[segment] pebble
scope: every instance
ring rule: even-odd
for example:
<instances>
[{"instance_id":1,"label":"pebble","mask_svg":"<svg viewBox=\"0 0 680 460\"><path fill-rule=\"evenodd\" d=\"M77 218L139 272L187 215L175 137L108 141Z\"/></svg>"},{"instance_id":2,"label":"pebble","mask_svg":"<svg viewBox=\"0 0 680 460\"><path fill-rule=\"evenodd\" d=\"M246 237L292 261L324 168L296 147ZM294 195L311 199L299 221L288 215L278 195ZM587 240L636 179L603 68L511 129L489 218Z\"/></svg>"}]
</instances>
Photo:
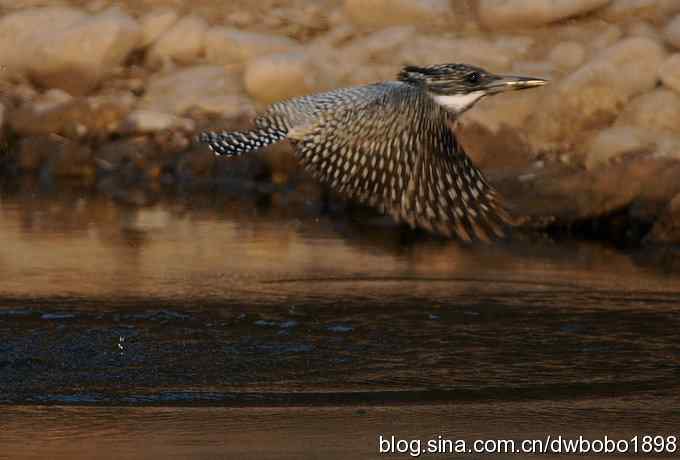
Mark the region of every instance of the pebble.
<instances>
[{"instance_id":1,"label":"pebble","mask_svg":"<svg viewBox=\"0 0 680 460\"><path fill-rule=\"evenodd\" d=\"M156 75L148 81L146 91L138 106L139 109L176 115L183 115L193 108L208 113L219 114L226 118L231 118L242 115L254 113L253 106L244 93L240 75L227 71L222 66L198 65Z\"/></svg>"},{"instance_id":2,"label":"pebble","mask_svg":"<svg viewBox=\"0 0 680 460\"><path fill-rule=\"evenodd\" d=\"M285 53L300 47L298 42L290 38L283 36L242 31L228 27L213 27L207 31L205 39L206 55L206 62L213 64L233 64L246 62L256 57L277 53Z\"/></svg>"},{"instance_id":3,"label":"pebble","mask_svg":"<svg viewBox=\"0 0 680 460\"><path fill-rule=\"evenodd\" d=\"M659 69L659 75L662 82L666 87L673 89L676 93L680 94L680 53L675 53L666 59L661 65Z\"/></svg>"},{"instance_id":4,"label":"pebble","mask_svg":"<svg viewBox=\"0 0 680 460\"><path fill-rule=\"evenodd\" d=\"M205 38L208 27L207 23L202 17L191 15L180 19L164 32L157 39L149 49L146 56L146 61L149 66L154 67L173 62L187 64L195 62L203 52L205 48Z\"/></svg>"},{"instance_id":5,"label":"pebble","mask_svg":"<svg viewBox=\"0 0 680 460\"><path fill-rule=\"evenodd\" d=\"M145 47L152 44L171 27L176 23L179 17L177 11L171 8L156 8L143 15L140 19L140 24L142 31L142 39L140 45Z\"/></svg>"},{"instance_id":6,"label":"pebble","mask_svg":"<svg viewBox=\"0 0 680 460\"><path fill-rule=\"evenodd\" d=\"M129 114L122 123L121 130L128 133L148 133L166 130L175 129L181 130L187 132L191 132L195 130L195 123L192 119L178 117L174 115L166 113L147 110L135 110Z\"/></svg>"},{"instance_id":7,"label":"pebble","mask_svg":"<svg viewBox=\"0 0 680 460\"><path fill-rule=\"evenodd\" d=\"M562 20L575 16L583 15L608 4L610 0L480 0L478 7L479 20L489 29L494 30L500 28L513 28L543 25Z\"/></svg>"},{"instance_id":8,"label":"pebble","mask_svg":"<svg viewBox=\"0 0 680 460\"><path fill-rule=\"evenodd\" d=\"M344 0L345 13L354 24L374 28L379 28L396 25L417 25L422 27L434 24L438 24L451 19L452 13L448 0Z\"/></svg>"}]
</instances>

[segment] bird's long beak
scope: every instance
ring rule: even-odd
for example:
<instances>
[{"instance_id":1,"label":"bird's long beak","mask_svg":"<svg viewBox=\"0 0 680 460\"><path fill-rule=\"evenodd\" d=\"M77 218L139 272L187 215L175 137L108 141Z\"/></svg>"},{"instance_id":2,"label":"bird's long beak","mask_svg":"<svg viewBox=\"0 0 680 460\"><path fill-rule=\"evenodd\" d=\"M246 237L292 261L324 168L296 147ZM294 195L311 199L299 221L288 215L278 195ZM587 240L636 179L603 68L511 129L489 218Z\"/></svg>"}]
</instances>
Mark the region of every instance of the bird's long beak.
<instances>
[{"instance_id":1,"label":"bird's long beak","mask_svg":"<svg viewBox=\"0 0 680 460\"><path fill-rule=\"evenodd\" d=\"M542 86L548 83L548 80L535 77L514 76L506 75L499 75L498 78L488 84L485 89L491 93L495 93L514 90L527 89Z\"/></svg>"}]
</instances>

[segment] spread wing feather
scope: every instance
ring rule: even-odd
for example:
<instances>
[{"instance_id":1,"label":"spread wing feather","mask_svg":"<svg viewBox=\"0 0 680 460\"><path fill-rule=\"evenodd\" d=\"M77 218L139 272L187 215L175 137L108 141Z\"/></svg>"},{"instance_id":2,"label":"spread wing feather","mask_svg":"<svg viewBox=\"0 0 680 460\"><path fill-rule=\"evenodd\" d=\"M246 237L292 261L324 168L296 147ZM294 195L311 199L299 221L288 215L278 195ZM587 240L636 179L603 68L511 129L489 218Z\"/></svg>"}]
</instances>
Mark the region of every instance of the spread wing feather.
<instances>
[{"instance_id":1,"label":"spread wing feather","mask_svg":"<svg viewBox=\"0 0 680 460\"><path fill-rule=\"evenodd\" d=\"M483 175L472 163L456 140L448 125L446 112L415 87L408 92L404 87L396 87L345 107L320 113L317 119L301 127L294 128L289 134L295 145L297 155L304 166L314 176L345 196L386 211L396 219L447 236L456 235L464 240L502 237L509 218L496 192L489 185Z\"/></svg>"}]
</instances>

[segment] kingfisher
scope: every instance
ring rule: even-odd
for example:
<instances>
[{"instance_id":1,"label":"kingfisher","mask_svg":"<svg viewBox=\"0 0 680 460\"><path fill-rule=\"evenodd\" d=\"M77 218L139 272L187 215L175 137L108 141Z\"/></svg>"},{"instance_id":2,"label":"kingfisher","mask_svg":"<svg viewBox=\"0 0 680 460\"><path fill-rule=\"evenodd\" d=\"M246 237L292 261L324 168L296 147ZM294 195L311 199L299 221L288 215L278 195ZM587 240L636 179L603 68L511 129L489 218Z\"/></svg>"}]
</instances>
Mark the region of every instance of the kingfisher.
<instances>
[{"instance_id":1,"label":"kingfisher","mask_svg":"<svg viewBox=\"0 0 680 460\"><path fill-rule=\"evenodd\" d=\"M272 104L256 118L254 129L236 132L203 132L197 138L219 156L238 156L287 139L292 143L297 159L311 175L345 197L376 208L413 227L421 227L433 233L466 241L477 239L487 241L503 237L512 220L500 196L469 158L451 126L463 113L485 97L504 92L538 87L547 84L547 79L522 76L498 75L473 65L452 63L427 66L406 66L399 72L397 79L303 96Z\"/></svg>"}]
</instances>

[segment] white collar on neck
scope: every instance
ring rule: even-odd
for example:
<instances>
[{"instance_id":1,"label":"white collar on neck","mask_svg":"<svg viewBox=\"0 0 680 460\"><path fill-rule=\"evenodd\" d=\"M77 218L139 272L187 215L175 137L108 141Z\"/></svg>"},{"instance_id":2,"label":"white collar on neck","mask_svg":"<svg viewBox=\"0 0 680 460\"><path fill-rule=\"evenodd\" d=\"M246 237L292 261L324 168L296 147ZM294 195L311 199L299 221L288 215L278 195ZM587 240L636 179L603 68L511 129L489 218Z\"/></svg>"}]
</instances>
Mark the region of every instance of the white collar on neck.
<instances>
[{"instance_id":1,"label":"white collar on neck","mask_svg":"<svg viewBox=\"0 0 680 460\"><path fill-rule=\"evenodd\" d=\"M481 98L487 94L482 90L468 93L460 94L443 95L431 94L432 97L435 102L450 112L457 114L463 113L470 108Z\"/></svg>"}]
</instances>

